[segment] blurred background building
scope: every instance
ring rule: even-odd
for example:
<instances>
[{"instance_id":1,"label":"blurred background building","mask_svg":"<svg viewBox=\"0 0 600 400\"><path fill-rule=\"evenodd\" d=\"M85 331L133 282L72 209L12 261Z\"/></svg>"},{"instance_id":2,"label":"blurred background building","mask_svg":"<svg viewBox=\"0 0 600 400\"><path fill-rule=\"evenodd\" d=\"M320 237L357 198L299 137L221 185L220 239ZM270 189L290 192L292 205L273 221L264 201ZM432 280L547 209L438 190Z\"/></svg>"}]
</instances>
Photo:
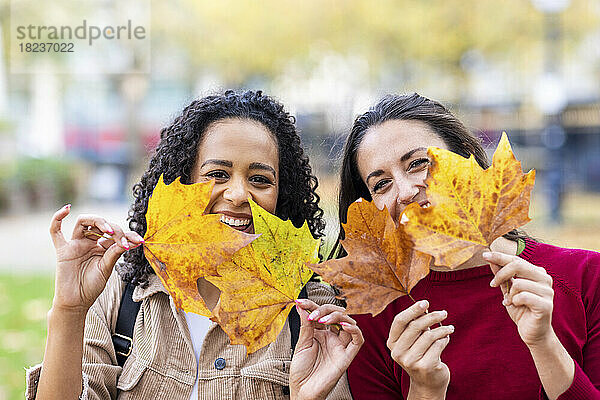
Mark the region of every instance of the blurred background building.
<instances>
[{"instance_id":1,"label":"blurred background building","mask_svg":"<svg viewBox=\"0 0 600 400\"><path fill-rule=\"evenodd\" d=\"M500 3L491 0L435 1L308 1L266 0L260 3L231 0L216 3L181 0L151 4L149 73L103 73L95 59L87 57L86 74L65 72L64 61L49 62L41 73L15 73L9 67L10 3L0 0L0 164L0 214L11 215L53 209L65 202L116 204L128 204L131 187L144 169L161 130L191 99L227 88L261 89L281 99L297 118L306 145L322 181L327 205L335 195L336 158L354 117L385 93L417 92L448 104L493 151L502 131L507 132L526 168L538 169L540 220L561 224L566 193L600 193L600 0L510 0ZM118 2L102 0L102 9L109 9Z\"/></svg>"}]
</instances>

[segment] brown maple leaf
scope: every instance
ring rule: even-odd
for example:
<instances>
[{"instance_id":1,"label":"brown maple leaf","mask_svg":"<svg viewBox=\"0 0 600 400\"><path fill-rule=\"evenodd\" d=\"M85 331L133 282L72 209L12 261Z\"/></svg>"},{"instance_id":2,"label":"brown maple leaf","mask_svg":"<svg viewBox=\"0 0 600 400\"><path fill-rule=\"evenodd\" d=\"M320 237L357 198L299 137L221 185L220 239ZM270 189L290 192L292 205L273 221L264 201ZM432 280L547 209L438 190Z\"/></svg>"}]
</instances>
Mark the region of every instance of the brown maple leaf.
<instances>
[{"instance_id":1,"label":"brown maple leaf","mask_svg":"<svg viewBox=\"0 0 600 400\"><path fill-rule=\"evenodd\" d=\"M428 153L432 163L427 180L427 197L432 206L424 209L414 202L405 209L403 214L408 220L405 224L405 230L413 239L416 249L434 256L436 265L455 268L487 248L497 238L512 230L521 226L530 221L528 214L530 198L535 179L535 170L523 175L520 161L516 160L507 137L504 132L494 155L492 166L486 170L482 169L472 156L468 159L449 151L436 148L429 148Z\"/></svg>"},{"instance_id":2,"label":"brown maple leaf","mask_svg":"<svg viewBox=\"0 0 600 400\"><path fill-rule=\"evenodd\" d=\"M144 253L150 264L172 297L176 306L198 314L207 316L211 315L198 291L197 279L209 275L217 275L217 266L222 263L231 259L234 253L259 237L238 231L220 222L220 214L204 214L214 185L214 181L189 185L182 185L179 178L169 185L165 185L161 175L150 199L146 215L147 225L144 247Z\"/></svg>"},{"instance_id":3,"label":"brown maple leaf","mask_svg":"<svg viewBox=\"0 0 600 400\"><path fill-rule=\"evenodd\" d=\"M372 203L361 199L349 206L347 223L343 225L346 236L342 244L348 255L340 259L334 259L312 266L313 270L322 276L324 280L339 287L347 303L347 311L351 314L362 314L369 313L376 315L385 309L387 305L397 298L409 294L411 289L428 274L431 257L414 249L410 238L404 231L403 225L396 226L387 210L380 210Z\"/></svg>"}]
</instances>

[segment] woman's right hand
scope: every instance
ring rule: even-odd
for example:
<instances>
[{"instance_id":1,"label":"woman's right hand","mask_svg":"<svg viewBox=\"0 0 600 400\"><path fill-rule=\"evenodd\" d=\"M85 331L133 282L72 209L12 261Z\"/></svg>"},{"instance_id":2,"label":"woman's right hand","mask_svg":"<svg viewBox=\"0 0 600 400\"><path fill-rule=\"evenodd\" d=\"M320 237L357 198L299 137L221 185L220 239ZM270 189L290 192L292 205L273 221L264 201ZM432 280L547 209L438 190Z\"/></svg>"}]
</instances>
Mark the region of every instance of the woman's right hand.
<instances>
[{"instance_id":1,"label":"woman's right hand","mask_svg":"<svg viewBox=\"0 0 600 400\"><path fill-rule=\"evenodd\" d=\"M54 214L50 226L50 232L56 253L57 261L55 284L55 294L52 306L54 310L68 311L85 314L103 290L110 276L115 263L124 252L143 243L143 238L135 232L124 232L118 225L110 223L98 216L92 215L79 215L70 241L66 240L61 230L62 220L70 213L70 205L66 205Z\"/></svg>"},{"instance_id":2,"label":"woman's right hand","mask_svg":"<svg viewBox=\"0 0 600 400\"><path fill-rule=\"evenodd\" d=\"M356 355L364 342L362 333L355 320L347 315L344 308L330 304L319 306L309 299L297 299L296 304L301 323L298 341L295 350L290 368L289 381L291 399L324 399L329 395ZM337 324L341 326L341 330L331 328Z\"/></svg>"},{"instance_id":3,"label":"woman's right hand","mask_svg":"<svg viewBox=\"0 0 600 400\"><path fill-rule=\"evenodd\" d=\"M422 300L396 315L392 324L386 346L391 350L391 356L410 376L409 400L418 399L444 399L450 378L450 372L448 366L441 361L441 353L449 342L449 336L454 330L453 325L445 326L431 327L447 318L447 311L425 312L429 306L428 301Z\"/></svg>"}]
</instances>

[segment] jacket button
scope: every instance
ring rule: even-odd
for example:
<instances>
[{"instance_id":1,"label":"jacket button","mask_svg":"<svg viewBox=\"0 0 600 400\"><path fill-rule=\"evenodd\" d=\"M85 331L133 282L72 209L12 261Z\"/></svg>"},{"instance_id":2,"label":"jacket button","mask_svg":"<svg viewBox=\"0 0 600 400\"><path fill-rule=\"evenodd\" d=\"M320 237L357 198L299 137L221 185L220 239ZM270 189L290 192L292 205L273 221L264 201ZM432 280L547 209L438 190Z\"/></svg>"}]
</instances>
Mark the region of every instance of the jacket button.
<instances>
[{"instance_id":1,"label":"jacket button","mask_svg":"<svg viewBox=\"0 0 600 400\"><path fill-rule=\"evenodd\" d=\"M217 358L214 363L215 367L217 370L221 370L225 368L226 364L226 360L222 358Z\"/></svg>"}]
</instances>

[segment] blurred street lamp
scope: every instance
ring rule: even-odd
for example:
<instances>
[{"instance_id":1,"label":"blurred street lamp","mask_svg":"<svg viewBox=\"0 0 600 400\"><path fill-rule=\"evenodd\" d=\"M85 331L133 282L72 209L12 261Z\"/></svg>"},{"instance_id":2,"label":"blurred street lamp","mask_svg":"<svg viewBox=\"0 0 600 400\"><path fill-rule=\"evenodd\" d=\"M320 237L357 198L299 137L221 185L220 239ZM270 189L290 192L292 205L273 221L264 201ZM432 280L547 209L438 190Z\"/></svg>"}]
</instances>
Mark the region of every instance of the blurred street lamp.
<instances>
[{"instance_id":1,"label":"blurred street lamp","mask_svg":"<svg viewBox=\"0 0 600 400\"><path fill-rule=\"evenodd\" d=\"M126 121L127 143L129 148L131 160L134 163L143 158L145 154L139 130L140 126L139 122L140 104L147 92L149 84L148 79L144 74L123 74L120 80L120 91L125 103Z\"/></svg>"},{"instance_id":2,"label":"blurred street lamp","mask_svg":"<svg viewBox=\"0 0 600 400\"><path fill-rule=\"evenodd\" d=\"M559 13L565 10L570 4L570 0L531 0L535 8L544 13L547 14Z\"/></svg>"},{"instance_id":3,"label":"blurred street lamp","mask_svg":"<svg viewBox=\"0 0 600 400\"><path fill-rule=\"evenodd\" d=\"M561 38L560 21L560 13L569 6L571 0L532 0L534 7L544 14L544 74L539 78L535 89L534 98L535 106L545 115L545 125L542 135L542 141L546 149L547 156L546 171L546 182L550 215L552 222L561 223L561 212L564 181L564 155L562 150L566 140L566 135L562 123L562 113L567 104L567 98L560 72L561 55L560 42Z\"/></svg>"}]
</instances>

